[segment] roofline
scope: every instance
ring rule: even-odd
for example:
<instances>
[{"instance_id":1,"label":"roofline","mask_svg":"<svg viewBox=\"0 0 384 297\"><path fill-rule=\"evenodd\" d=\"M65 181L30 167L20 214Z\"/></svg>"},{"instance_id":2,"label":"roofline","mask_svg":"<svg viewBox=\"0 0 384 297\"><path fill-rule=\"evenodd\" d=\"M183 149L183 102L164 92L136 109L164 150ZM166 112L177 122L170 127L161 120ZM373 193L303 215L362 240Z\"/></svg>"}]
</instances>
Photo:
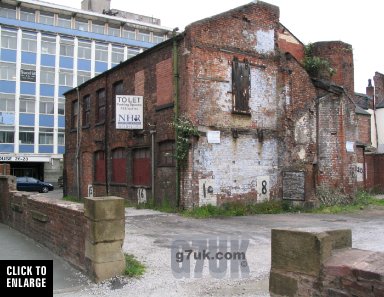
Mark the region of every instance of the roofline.
<instances>
[{"instance_id":1,"label":"roofline","mask_svg":"<svg viewBox=\"0 0 384 297\"><path fill-rule=\"evenodd\" d=\"M154 52L167 46L173 42L175 38L176 40L177 41L182 40L184 37L185 32L183 32L173 37L162 42L136 55L105 71L96 76L73 88L69 90L62 94L65 96L73 92L77 89L81 89L85 87L89 84L112 72L133 62L138 59L142 58Z\"/></svg>"},{"instance_id":2,"label":"roofline","mask_svg":"<svg viewBox=\"0 0 384 297\"><path fill-rule=\"evenodd\" d=\"M297 36L292 33L287 27L280 22L279 21L279 25L281 25L286 30L300 43L304 46L306 45L298 38L297 37Z\"/></svg>"},{"instance_id":3,"label":"roofline","mask_svg":"<svg viewBox=\"0 0 384 297\"><path fill-rule=\"evenodd\" d=\"M75 8L67 6L51 3L43 1L33 0L22 0L20 1L15 1L17 5L17 3L25 3L38 6L43 6L55 9L61 10L65 10L73 14L80 14L93 16L95 17L113 20L118 22L129 23L136 25L154 28L166 31L172 31L172 29L168 27L138 21L114 16L111 16L99 13L89 11Z\"/></svg>"}]
</instances>

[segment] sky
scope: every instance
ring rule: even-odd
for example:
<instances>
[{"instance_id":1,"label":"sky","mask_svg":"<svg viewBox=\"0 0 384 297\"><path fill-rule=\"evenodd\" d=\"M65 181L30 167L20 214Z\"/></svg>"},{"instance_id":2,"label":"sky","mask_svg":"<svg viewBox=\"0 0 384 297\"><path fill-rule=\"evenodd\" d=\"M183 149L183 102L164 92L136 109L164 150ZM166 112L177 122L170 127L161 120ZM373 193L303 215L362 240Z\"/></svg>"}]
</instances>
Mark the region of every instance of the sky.
<instances>
[{"instance_id":1,"label":"sky","mask_svg":"<svg viewBox=\"0 0 384 297\"><path fill-rule=\"evenodd\" d=\"M321 41L330 41L339 40L351 44L354 52L355 82L355 92L364 93L368 83L368 79L373 77L376 71L384 74L384 39L381 34L382 21L382 13L384 6L384 1L378 0L353 1L349 0L324 0L320 1L308 0L263 0L280 8L280 22L286 27L300 40L305 44ZM111 0L111 8L118 9L161 19L161 25L172 29L177 27L182 31L184 27L193 22L249 3L252 0L176 0L142 0L138 1L120 0ZM45 1L77 8L81 8L81 0L47 0Z\"/></svg>"}]
</instances>

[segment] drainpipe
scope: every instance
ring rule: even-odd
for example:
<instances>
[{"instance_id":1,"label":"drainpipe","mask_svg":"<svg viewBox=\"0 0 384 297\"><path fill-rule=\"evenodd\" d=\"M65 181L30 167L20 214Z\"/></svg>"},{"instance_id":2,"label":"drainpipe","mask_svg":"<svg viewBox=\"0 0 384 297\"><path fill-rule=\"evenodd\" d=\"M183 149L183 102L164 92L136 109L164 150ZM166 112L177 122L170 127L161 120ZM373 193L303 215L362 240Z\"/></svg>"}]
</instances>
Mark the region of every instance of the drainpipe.
<instances>
[{"instance_id":1,"label":"drainpipe","mask_svg":"<svg viewBox=\"0 0 384 297\"><path fill-rule=\"evenodd\" d=\"M80 157L79 159L80 151L80 114L81 116L80 109L80 105L81 107L80 100L79 91L78 87L76 87L77 97L78 108L77 127L77 134L76 153L76 168L77 188L77 199L80 200L81 191L80 190Z\"/></svg>"},{"instance_id":2,"label":"drainpipe","mask_svg":"<svg viewBox=\"0 0 384 297\"><path fill-rule=\"evenodd\" d=\"M173 35L173 47L172 51L173 65L173 86L174 108L174 121L177 122L179 115L179 87L178 58L178 49L176 37L177 32L179 28L175 28L172 33ZM179 162L176 157L176 199L177 207L180 207L180 166ZM175 149L177 152L177 146L178 132L175 127Z\"/></svg>"},{"instance_id":3,"label":"drainpipe","mask_svg":"<svg viewBox=\"0 0 384 297\"><path fill-rule=\"evenodd\" d=\"M108 86L109 88L108 81L109 76L110 75L106 74L105 93L105 120L104 129L105 127L104 136L104 142L105 170L105 176L106 192L106 196L109 196L109 186L108 167L108 163L110 154L108 149L109 145L109 130L108 111L109 111L108 104L109 103L108 96Z\"/></svg>"},{"instance_id":4,"label":"drainpipe","mask_svg":"<svg viewBox=\"0 0 384 297\"><path fill-rule=\"evenodd\" d=\"M151 143L151 187L152 185L151 190L152 200L155 201L155 140L156 126L154 125L150 125Z\"/></svg>"}]
</instances>

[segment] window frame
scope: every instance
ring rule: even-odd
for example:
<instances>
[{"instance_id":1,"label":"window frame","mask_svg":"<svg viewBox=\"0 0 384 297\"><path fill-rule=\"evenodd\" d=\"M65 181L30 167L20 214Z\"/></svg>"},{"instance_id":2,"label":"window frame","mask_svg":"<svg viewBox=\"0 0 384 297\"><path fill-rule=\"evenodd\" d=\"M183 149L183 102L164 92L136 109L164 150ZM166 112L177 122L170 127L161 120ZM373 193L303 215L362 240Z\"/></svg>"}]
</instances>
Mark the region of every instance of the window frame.
<instances>
[{"instance_id":1,"label":"window frame","mask_svg":"<svg viewBox=\"0 0 384 297\"><path fill-rule=\"evenodd\" d=\"M106 180L105 169L105 153L103 150L99 150L94 152L94 171L93 173L94 183L105 184Z\"/></svg>"},{"instance_id":2,"label":"window frame","mask_svg":"<svg viewBox=\"0 0 384 297\"><path fill-rule=\"evenodd\" d=\"M250 67L249 62L245 59L241 63L236 56L233 58L232 65L232 113L236 114L251 115L249 103L250 98L251 80Z\"/></svg>"},{"instance_id":3,"label":"window frame","mask_svg":"<svg viewBox=\"0 0 384 297\"><path fill-rule=\"evenodd\" d=\"M83 128L86 128L90 126L90 121L91 103L91 97L88 93L88 95L83 96L82 101L83 99L82 118L82 124Z\"/></svg>"},{"instance_id":4,"label":"window frame","mask_svg":"<svg viewBox=\"0 0 384 297\"><path fill-rule=\"evenodd\" d=\"M121 184L125 184L127 181L127 152L125 148L123 147L117 147L119 148L114 148L111 152L111 160L112 158L111 167L111 182Z\"/></svg>"},{"instance_id":5,"label":"window frame","mask_svg":"<svg viewBox=\"0 0 384 297\"><path fill-rule=\"evenodd\" d=\"M132 154L132 182L133 186L138 186L151 187L151 164L150 151L149 147L142 147L133 149ZM146 175L142 175L143 170Z\"/></svg>"},{"instance_id":6,"label":"window frame","mask_svg":"<svg viewBox=\"0 0 384 297\"><path fill-rule=\"evenodd\" d=\"M107 98L106 97L106 89L104 88L100 88L102 89L97 90L96 95L96 122L97 124L101 124L105 123L106 115ZM100 95L103 94L103 96Z\"/></svg>"},{"instance_id":7,"label":"window frame","mask_svg":"<svg viewBox=\"0 0 384 297\"><path fill-rule=\"evenodd\" d=\"M77 130L78 126L78 117L79 107L78 100L74 100L72 101L71 110L71 129L76 130Z\"/></svg>"}]
</instances>

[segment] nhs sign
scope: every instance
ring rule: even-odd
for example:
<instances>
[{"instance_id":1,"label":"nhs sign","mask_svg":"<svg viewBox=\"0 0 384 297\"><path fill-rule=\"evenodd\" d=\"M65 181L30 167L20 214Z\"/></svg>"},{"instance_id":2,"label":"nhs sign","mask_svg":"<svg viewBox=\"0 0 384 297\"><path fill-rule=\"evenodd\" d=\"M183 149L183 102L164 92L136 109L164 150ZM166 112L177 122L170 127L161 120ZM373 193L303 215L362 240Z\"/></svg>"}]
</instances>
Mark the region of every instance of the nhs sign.
<instances>
[{"instance_id":1,"label":"nhs sign","mask_svg":"<svg viewBox=\"0 0 384 297\"><path fill-rule=\"evenodd\" d=\"M116 118L115 116L116 122L116 129L143 129L143 96L129 95L117 95L116 98Z\"/></svg>"}]
</instances>

